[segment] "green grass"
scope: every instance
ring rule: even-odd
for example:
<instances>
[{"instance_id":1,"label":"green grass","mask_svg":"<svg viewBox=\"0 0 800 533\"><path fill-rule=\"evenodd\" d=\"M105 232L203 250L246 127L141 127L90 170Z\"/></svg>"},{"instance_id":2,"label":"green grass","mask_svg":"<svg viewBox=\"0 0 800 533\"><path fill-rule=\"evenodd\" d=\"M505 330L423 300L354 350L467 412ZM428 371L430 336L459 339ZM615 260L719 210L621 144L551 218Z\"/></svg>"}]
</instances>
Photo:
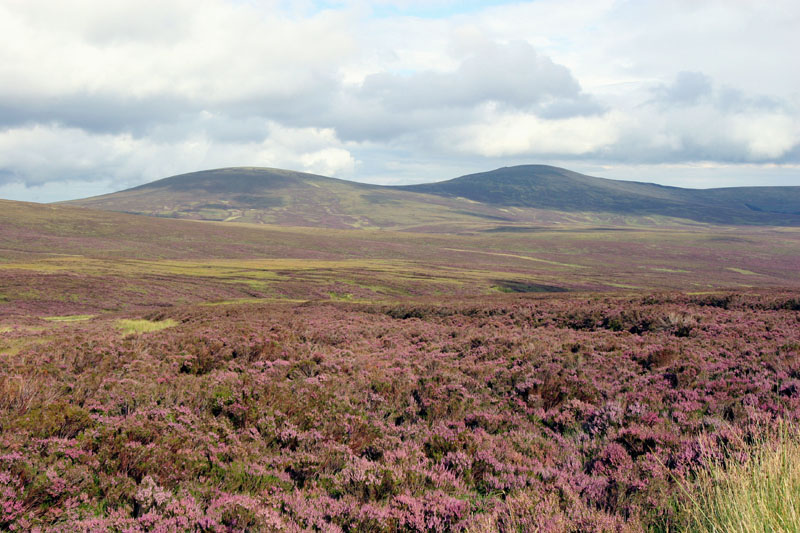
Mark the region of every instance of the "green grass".
<instances>
[{"instance_id":1,"label":"green grass","mask_svg":"<svg viewBox=\"0 0 800 533\"><path fill-rule=\"evenodd\" d=\"M686 531L700 533L716 533L737 532L741 533L784 532L800 532L800 435L797 430L789 430L784 427L780 431L780 438L776 441L764 440L755 444L749 457L742 461L714 462L707 470L701 471L691 485L684 485L681 501L678 505L680 527L661 531Z\"/></svg>"},{"instance_id":2,"label":"green grass","mask_svg":"<svg viewBox=\"0 0 800 533\"><path fill-rule=\"evenodd\" d=\"M204 303L197 304L204 307L209 307L255 303L304 303L309 301L305 299L287 298L270 298L244 298L216 301L202 302Z\"/></svg>"},{"instance_id":3,"label":"green grass","mask_svg":"<svg viewBox=\"0 0 800 533\"><path fill-rule=\"evenodd\" d=\"M726 267L727 270L738 273L744 275L759 275L758 273L748 270L739 268L731 267Z\"/></svg>"},{"instance_id":4,"label":"green grass","mask_svg":"<svg viewBox=\"0 0 800 533\"><path fill-rule=\"evenodd\" d=\"M0 355L11 356L16 355L22 351L36 345L51 341L54 337L41 334L42 329L38 328L26 328L18 328L17 332L24 333L30 333L30 335L25 334L11 338L6 338L0 337ZM0 328L0 333L7 333L13 331L13 328L7 327Z\"/></svg>"},{"instance_id":5,"label":"green grass","mask_svg":"<svg viewBox=\"0 0 800 533\"><path fill-rule=\"evenodd\" d=\"M52 322L75 322L91 320L95 315L84 314L86 315L74 315L56 316L44 317L44 320Z\"/></svg>"},{"instance_id":6,"label":"green grass","mask_svg":"<svg viewBox=\"0 0 800 533\"><path fill-rule=\"evenodd\" d=\"M160 331L177 325L177 322L171 319L159 321L152 321L144 319L121 319L116 321L115 326L124 334L136 334Z\"/></svg>"}]
</instances>

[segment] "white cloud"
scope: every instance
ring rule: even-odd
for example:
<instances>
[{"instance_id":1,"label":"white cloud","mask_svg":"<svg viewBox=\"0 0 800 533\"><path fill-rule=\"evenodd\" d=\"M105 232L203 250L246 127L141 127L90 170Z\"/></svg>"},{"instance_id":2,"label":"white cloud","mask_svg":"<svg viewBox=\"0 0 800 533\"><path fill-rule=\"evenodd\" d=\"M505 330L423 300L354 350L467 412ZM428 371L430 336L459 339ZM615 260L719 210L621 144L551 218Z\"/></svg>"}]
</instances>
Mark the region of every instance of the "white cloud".
<instances>
[{"instance_id":1,"label":"white cloud","mask_svg":"<svg viewBox=\"0 0 800 533\"><path fill-rule=\"evenodd\" d=\"M370 181L421 181L424 175L443 180L465 169L477 171L513 163L562 161L570 165L661 165L681 171L681 165L792 164L800 160L800 70L795 68L794 50L800 48L800 4L793 0L777 0L768 5L748 2L669 0L606 0L490 2L420 2L409 0L318 2L226 0L0 0L0 177L0 183L40 184L67 181L119 188L189 170L232 165L259 165L285 167Z\"/></svg>"},{"instance_id":2,"label":"white cloud","mask_svg":"<svg viewBox=\"0 0 800 533\"><path fill-rule=\"evenodd\" d=\"M63 181L103 182L111 176L122 187L128 187L174 174L212 168L235 166L257 166L299 169L331 175L348 175L354 170L355 159L330 129L300 128L287 128L271 123L269 135L260 141L241 143L214 142L202 134L184 137L178 140L159 142L146 138L135 138L128 134L94 134L78 129L55 126L38 126L15 128L0 132L0 158L6 169L25 169L24 176L7 170L4 176L0 174L0 182L40 185L50 182Z\"/></svg>"},{"instance_id":3,"label":"white cloud","mask_svg":"<svg viewBox=\"0 0 800 533\"><path fill-rule=\"evenodd\" d=\"M797 119L784 115L775 113L765 114L751 114L735 115L731 121L731 132L734 138L738 139L746 145L749 158L756 161L763 160L769 161L778 159L786 154L793 148L800 145L800 124Z\"/></svg>"},{"instance_id":4,"label":"white cloud","mask_svg":"<svg viewBox=\"0 0 800 533\"><path fill-rule=\"evenodd\" d=\"M500 103L519 108L528 108L544 101L573 100L580 98L580 86L566 67L555 64L550 58L539 55L528 42L516 41L503 45L492 42L479 43L463 60L455 70L447 72L426 71L405 75L384 72L370 75L364 80L360 94L362 98L380 100L387 108L403 110L456 107L470 107L488 101Z\"/></svg>"},{"instance_id":5,"label":"white cloud","mask_svg":"<svg viewBox=\"0 0 800 533\"><path fill-rule=\"evenodd\" d=\"M231 102L249 98L288 98L313 89L315 85L332 77L343 58L354 52L355 43L348 30L347 14L323 12L311 17L297 20L279 12L249 4L228 3L221 0L174 0L170 2L133 0L104 1L92 0L57 2L30 0L23 2L6 2L0 9L0 29L8 46L0 47L0 78L12 83L2 83L1 95L21 98L50 97L75 93L124 95L128 99L167 95L201 103Z\"/></svg>"},{"instance_id":6,"label":"white cloud","mask_svg":"<svg viewBox=\"0 0 800 533\"><path fill-rule=\"evenodd\" d=\"M601 116L577 117L555 120L542 119L532 114L520 112L497 113L490 111L485 122L471 125L452 132L459 150L467 154L475 153L490 157L522 155L570 155L593 154L615 143L619 135L617 122L621 119L614 114ZM449 141L443 139L443 144Z\"/></svg>"}]
</instances>

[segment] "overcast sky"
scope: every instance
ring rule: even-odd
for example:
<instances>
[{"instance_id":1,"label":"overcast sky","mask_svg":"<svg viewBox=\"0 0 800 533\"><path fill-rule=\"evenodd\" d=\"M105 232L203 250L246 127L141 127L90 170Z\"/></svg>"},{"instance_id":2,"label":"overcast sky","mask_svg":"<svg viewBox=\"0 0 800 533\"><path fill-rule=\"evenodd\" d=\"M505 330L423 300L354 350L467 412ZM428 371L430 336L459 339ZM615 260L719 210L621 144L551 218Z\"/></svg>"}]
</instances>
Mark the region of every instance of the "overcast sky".
<instances>
[{"instance_id":1,"label":"overcast sky","mask_svg":"<svg viewBox=\"0 0 800 533\"><path fill-rule=\"evenodd\" d=\"M0 198L49 202L106 193L183 172L230 166L264 166L294 169L371 183L394 184L434 181L515 164L550 163L598 176L694 187L746 185L800 185L800 3L796 0L626 0L544 0L525 2L442 0L327 1L183 0L0 0Z\"/></svg>"}]
</instances>

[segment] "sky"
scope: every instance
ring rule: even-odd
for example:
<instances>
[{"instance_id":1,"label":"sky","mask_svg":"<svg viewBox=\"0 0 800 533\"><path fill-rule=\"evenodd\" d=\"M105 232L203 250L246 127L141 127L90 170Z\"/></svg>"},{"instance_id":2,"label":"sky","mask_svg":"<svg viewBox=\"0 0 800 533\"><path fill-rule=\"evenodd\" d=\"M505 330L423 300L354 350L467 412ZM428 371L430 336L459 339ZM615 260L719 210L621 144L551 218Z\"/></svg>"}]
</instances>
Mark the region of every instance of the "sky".
<instances>
[{"instance_id":1,"label":"sky","mask_svg":"<svg viewBox=\"0 0 800 533\"><path fill-rule=\"evenodd\" d=\"M800 75L795 52L800 49L800 3L795 0L539 0L526 2L463 0L304 0L0 0L0 198L49 202L108 193L180 173L234 165L285 168L369 183L400 184L437 181L515 164L551 164L597 176L699 188L750 185L800 185Z\"/></svg>"}]
</instances>

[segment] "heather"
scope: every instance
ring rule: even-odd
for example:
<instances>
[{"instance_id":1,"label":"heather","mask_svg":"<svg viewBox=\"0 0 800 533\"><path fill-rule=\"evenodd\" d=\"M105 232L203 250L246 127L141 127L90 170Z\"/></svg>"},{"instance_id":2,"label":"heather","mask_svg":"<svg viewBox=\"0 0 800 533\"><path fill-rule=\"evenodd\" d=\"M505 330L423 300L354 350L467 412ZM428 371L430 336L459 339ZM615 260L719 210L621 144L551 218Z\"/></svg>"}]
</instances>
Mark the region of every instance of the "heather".
<instances>
[{"instance_id":1,"label":"heather","mask_svg":"<svg viewBox=\"0 0 800 533\"><path fill-rule=\"evenodd\" d=\"M384 302L411 297L432 296L448 298L507 292L603 292L668 290L693 291L779 287L796 289L800 283L800 231L796 228L707 226L658 224L602 226L582 222L542 225L511 225L490 220L451 227L451 233L425 233L405 231L362 231L200 222L134 216L58 206L43 206L0 201L0 318L11 316L20 321L27 317L92 315L112 313L144 314L155 309L181 305L252 300L336 300Z\"/></svg>"},{"instance_id":2,"label":"heather","mask_svg":"<svg viewBox=\"0 0 800 533\"><path fill-rule=\"evenodd\" d=\"M747 461L753 443L780 442L780 424L796 424L800 415L800 302L796 293L774 290L705 294L656 293L631 297L576 294L537 296L503 295L452 300L398 300L390 304L339 302L267 303L171 307L138 315L85 317L81 320L8 319L3 325L3 341L15 346L0 358L0 529L56 531L305 531L607 531L672 530L685 523L689 489L701 485L710 468Z\"/></svg>"}]
</instances>

